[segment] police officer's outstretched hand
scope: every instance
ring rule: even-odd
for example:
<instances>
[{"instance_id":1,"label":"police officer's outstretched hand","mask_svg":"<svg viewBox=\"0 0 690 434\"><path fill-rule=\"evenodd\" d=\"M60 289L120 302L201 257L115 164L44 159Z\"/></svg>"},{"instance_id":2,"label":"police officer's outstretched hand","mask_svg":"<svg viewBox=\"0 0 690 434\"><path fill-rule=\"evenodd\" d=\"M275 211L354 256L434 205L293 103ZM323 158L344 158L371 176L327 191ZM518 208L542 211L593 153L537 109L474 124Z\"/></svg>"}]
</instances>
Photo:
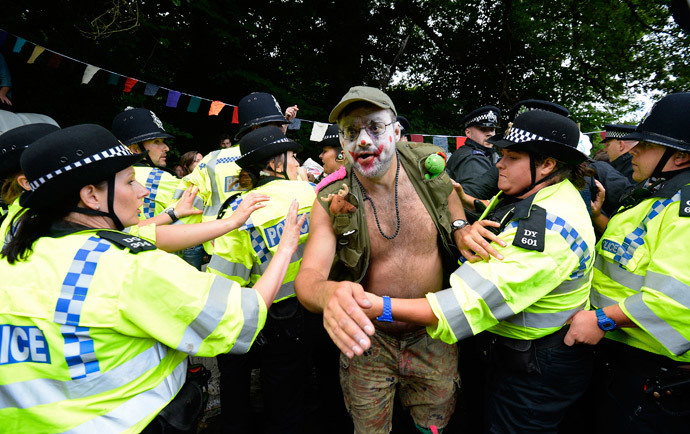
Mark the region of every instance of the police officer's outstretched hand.
<instances>
[{"instance_id":1,"label":"police officer's outstretched hand","mask_svg":"<svg viewBox=\"0 0 690 434\"><path fill-rule=\"evenodd\" d=\"M238 228L244 225L244 224L249 218L252 213L257 210L266 206L266 202L270 200L270 197L259 193L250 193L242 199L236 210L228 218L234 221L234 225L233 226Z\"/></svg>"},{"instance_id":2,"label":"police officer's outstretched hand","mask_svg":"<svg viewBox=\"0 0 690 434\"><path fill-rule=\"evenodd\" d=\"M493 256L500 260L504 257L489 243L494 242L503 247L507 244L493 232L489 229L498 227L500 223L487 220L482 220L474 223L459 230L454 234L456 243L461 254L470 262L476 262L480 260L489 260L490 256Z\"/></svg>"},{"instance_id":3,"label":"police officer's outstretched hand","mask_svg":"<svg viewBox=\"0 0 690 434\"><path fill-rule=\"evenodd\" d=\"M198 187L192 185L188 188L187 188L180 198L174 210L175 214L179 218L183 218L192 215L201 214L203 210L195 208L193 204L198 192Z\"/></svg>"}]
</instances>

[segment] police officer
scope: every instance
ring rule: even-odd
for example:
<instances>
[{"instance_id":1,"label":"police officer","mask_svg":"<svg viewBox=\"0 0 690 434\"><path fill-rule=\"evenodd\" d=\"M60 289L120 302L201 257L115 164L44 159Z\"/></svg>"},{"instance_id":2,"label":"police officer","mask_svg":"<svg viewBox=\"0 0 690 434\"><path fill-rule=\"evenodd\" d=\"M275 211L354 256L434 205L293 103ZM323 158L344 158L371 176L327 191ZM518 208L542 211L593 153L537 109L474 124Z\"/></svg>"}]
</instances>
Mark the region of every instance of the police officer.
<instances>
[{"instance_id":1,"label":"police officer","mask_svg":"<svg viewBox=\"0 0 690 434\"><path fill-rule=\"evenodd\" d=\"M633 179L642 184L621 199L621 207L611 219L596 248L597 254L591 296L592 305L596 310L579 312L573 319L566 341L572 343L598 344L597 351L603 362L597 367L597 399L606 400L605 404L598 402L597 432L649 432L686 433L690 422L690 305L689 299L690 273L687 264L690 221L690 92L667 95L656 103L634 132L621 139L640 141L632 150Z\"/></svg>"},{"instance_id":2,"label":"police officer","mask_svg":"<svg viewBox=\"0 0 690 434\"><path fill-rule=\"evenodd\" d=\"M343 166L345 162L345 158L342 147L339 140L339 129L337 124L331 124L327 129L323 138L318 144L323 149L319 156L323 164L324 172L324 177L334 173Z\"/></svg>"},{"instance_id":3,"label":"police officer","mask_svg":"<svg viewBox=\"0 0 690 434\"><path fill-rule=\"evenodd\" d=\"M531 111L518 116L504 139L493 142L503 150L503 157L498 163L500 192L492 201L482 217L496 223L476 222L472 228L480 233L495 228L503 242L493 245L505 259L464 263L451 277L451 289L427 294L426 299L383 299L367 294L375 307L367 314L371 319L387 311L395 320L412 321L426 325L431 336L452 343L486 330L486 353L489 357L488 376L485 392L486 405L485 428L487 432L555 432L566 411L586 389L591 372L591 355L587 348L565 346L563 339L568 329L566 322L576 312L587 307L593 262L594 234L585 205L576 188L584 184L583 166L586 156L577 150L579 131L575 123L560 115L544 111Z\"/></svg>"},{"instance_id":4,"label":"police officer","mask_svg":"<svg viewBox=\"0 0 690 434\"><path fill-rule=\"evenodd\" d=\"M200 210L204 210L202 214L182 219L183 223L192 223L205 222L216 219L222 205L228 197L240 188L238 178L241 169L235 162L241 155L239 146L235 145L212 151L203 158L192 173L181 179L172 198L179 199L190 186L195 186L199 189L193 206ZM254 92L242 98L238 104L238 119L241 127L235 138L236 142L246 133L260 127L272 125L287 128L288 120L281 112L278 102L271 94L260 92ZM213 254L213 242L204 243L204 250L209 254ZM293 118L296 114L296 105L287 110Z\"/></svg>"},{"instance_id":5,"label":"police officer","mask_svg":"<svg viewBox=\"0 0 690 434\"><path fill-rule=\"evenodd\" d=\"M491 143L487 141L490 137L494 136L501 110L494 106L486 106L477 109L465 116L462 121L465 127L465 134L467 138L464 145L455 151L448 160L446 169L452 179L459 183L469 195L477 197L474 186L481 176L495 164L495 160Z\"/></svg>"},{"instance_id":6,"label":"police officer","mask_svg":"<svg viewBox=\"0 0 690 434\"><path fill-rule=\"evenodd\" d=\"M140 216L141 221L150 218L164 212L168 213L174 224L179 218L171 206L174 201L173 197L179 181L177 177L165 169L167 164L167 154L169 148L164 139L174 137L165 131L162 123L156 115L148 109L127 107L129 108L115 116L112 125L112 133L134 153L142 153L143 159L135 165L137 181L150 191L150 195L145 197Z\"/></svg>"},{"instance_id":7,"label":"police officer","mask_svg":"<svg viewBox=\"0 0 690 434\"><path fill-rule=\"evenodd\" d=\"M56 125L39 123L20 126L7 131L0 136L0 195L4 203L8 205L7 213L0 217L0 245L5 242L10 231L15 217L24 211L20 205L18 199L22 192L29 189L28 183L21 170L20 163L20 158L25 149L36 140L59 129Z\"/></svg>"},{"instance_id":8,"label":"police officer","mask_svg":"<svg viewBox=\"0 0 690 434\"><path fill-rule=\"evenodd\" d=\"M153 244L116 230L138 222L138 208L148 191L136 181L132 164L142 159L144 154L133 154L103 127L86 124L58 130L34 142L21 156L21 166L33 190L21 196L20 204L29 209L21 217L17 233L2 250L0 294L4 303L0 316L0 418L3 432L140 432L150 423L166 425L160 413L180 417L185 424L201 413L201 396L185 383L187 355L213 356L221 352L245 353L265 321L267 309L280 288L283 276L297 245L301 223L293 206L284 226L282 241L263 277L249 290L229 280L194 270L177 257L157 250Z\"/></svg>"},{"instance_id":9,"label":"police officer","mask_svg":"<svg viewBox=\"0 0 690 434\"><path fill-rule=\"evenodd\" d=\"M621 139L635 131L635 126L622 124L605 124L605 136L603 140L605 150L609 158L609 163L619 172L633 182L632 175L633 171L631 163L632 157L629 152L637 143L637 141L625 140Z\"/></svg>"},{"instance_id":10,"label":"police officer","mask_svg":"<svg viewBox=\"0 0 690 434\"><path fill-rule=\"evenodd\" d=\"M262 392L265 411L267 432L295 433L302 432L305 414L305 388L308 383L310 362L305 337L303 308L295 298L294 281L303 257L301 252L293 256L275 303L269 310L266 327L248 354L240 356L230 354L217 357L221 376L221 400L223 425L229 432L245 432L256 431L256 422L245 416L252 413L249 400L250 375L253 365L258 364L261 369ZM255 211L243 227L216 239L214 246L214 253L206 271L234 280L244 286L253 286L273 259L283 229L286 205L295 200L299 202L299 215L308 215L316 196L313 186L307 182L296 181L299 164L294 155L303 148L285 136L280 128L272 125L247 132L240 141L242 156L236 163L243 169L239 176L241 188L247 191L230 198L226 212L232 212L249 192L260 193L271 198L266 207ZM310 224L305 223L301 231L300 245L306 242Z\"/></svg>"}]
</instances>

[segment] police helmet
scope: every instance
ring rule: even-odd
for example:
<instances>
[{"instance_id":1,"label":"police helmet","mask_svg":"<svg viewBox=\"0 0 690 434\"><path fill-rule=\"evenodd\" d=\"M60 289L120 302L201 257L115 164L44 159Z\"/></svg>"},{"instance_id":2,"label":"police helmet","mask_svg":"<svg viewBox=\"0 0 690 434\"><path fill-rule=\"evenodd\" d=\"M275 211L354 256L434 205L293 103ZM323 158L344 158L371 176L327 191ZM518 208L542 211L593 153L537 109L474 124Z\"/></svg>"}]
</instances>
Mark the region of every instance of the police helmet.
<instances>
[{"instance_id":1,"label":"police helmet","mask_svg":"<svg viewBox=\"0 0 690 434\"><path fill-rule=\"evenodd\" d=\"M570 111L562 105L549 101L537 99L525 99L527 100L522 100L515 104L510 110L508 116L509 121L513 122L518 115L529 111L536 110L549 111L560 115L566 117L570 116Z\"/></svg>"},{"instance_id":2,"label":"police helmet","mask_svg":"<svg viewBox=\"0 0 690 434\"><path fill-rule=\"evenodd\" d=\"M328 146L335 148L341 148L339 137L339 128L337 124L331 124L327 128L323 137L320 141L316 142L318 146L322 148Z\"/></svg>"},{"instance_id":3,"label":"police helmet","mask_svg":"<svg viewBox=\"0 0 690 434\"><path fill-rule=\"evenodd\" d=\"M20 158L25 149L36 140L59 129L57 126L45 123L38 123L20 126L9 130L0 136L0 180L7 178L20 171Z\"/></svg>"},{"instance_id":4,"label":"police helmet","mask_svg":"<svg viewBox=\"0 0 690 434\"><path fill-rule=\"evenodd\" d=\"M283 114L280 106L274 96L268 93L260 92L254 92L242 98L238 105L238 120L241 127L235 137L236 141L249 130L253 127L272 122L277 122L283 124L289 123Z\"/></svg>"},{"instance_id":5,"label":"police helmet","mask_svg":"<svg viewBox=\"0 0 690 434\"><path fill-rule=\"evenodd\" d=\"M129 107L125 110L114 117L112 125L112 134L126 146L127 146L158 138L175 138L166 132L162 123L152 110L141 108L135 108Z\"/></svg>"},{"instance_id":6,"label":"police helmet","mask_svg":"<svg viewBox=\"0 0 690 434\"><path fill-rule=\"evenodd\" d=\"M690 152L690 109L690 92L669 94L654 104L650 111L636 128L634 132L621 138L621 140L633 140L649 142L686 152Z\"/></svg>"},{"instance_id":7,"label":"police helmet","mask_svg":"<svg viewBox=\"0 0 690 434\"><path fill-rule=\"evenodd\" d=\"M472 111L461 120L465 128L474 126L481 127L495 128L498 126L498 122L501 112L496 106L485 106Z\"/></svg>"}]
</instances>

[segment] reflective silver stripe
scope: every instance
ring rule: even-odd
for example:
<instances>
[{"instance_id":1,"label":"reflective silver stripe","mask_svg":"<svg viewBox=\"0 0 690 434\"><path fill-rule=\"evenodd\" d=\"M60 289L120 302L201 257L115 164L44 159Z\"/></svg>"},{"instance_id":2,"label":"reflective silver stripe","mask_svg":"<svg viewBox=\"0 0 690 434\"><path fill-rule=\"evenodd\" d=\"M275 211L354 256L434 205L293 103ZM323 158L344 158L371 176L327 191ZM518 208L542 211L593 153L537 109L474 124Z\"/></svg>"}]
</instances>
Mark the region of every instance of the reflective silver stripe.
<instances>
[{"instance_id":1,"label":"reflective silver stripe","mask_svg":"<svg viewBox=\"0 0 690 434\"><path fill-rule=\"evenodd\" d=\"M643 299L643 293L638 293L627 298L624 302L624 304L631 316L645 328L648 333L670 351L678 356L690 350L690 342L675 329L654 313L646 304Z\"/></svg>"},{"instance_id":2,"label":"reflective silver stripe","mask_svg":"<svg viewBox=\"0 0 690 434\"><path fill-rule=\"evenodd\" d=\"M495 284L489 280L484 278L473 269L469 263L466 263L453 273L461 278L469 287L478 293L490 309L494 317L499 321L514 315L514 313Z\"/></svg>"},{"instance_id":3,"label":"reflective silver stripe","mask_svg":"<svg viewBox=\"0 0 690 434\"><path fill-rule=\"evenodd\" d=\"M612 262L608 261L599 255L597 255L595 259L595 267L597 269L617 283L635 291L640 291L644 282L644 276L637 275L628 271L620 266L617 262Z\"/></svg>"},{"instance_id":4,"label":"reflective silver stripe","mask_svg":"<svg viewBox=\"0 0 690 434\"><path fill-rule=\"evenodd\" d=\"M600 293L593 287L590 293L590 301L592 305L597 308L603 308L608 306L617 305L619 302Z\"/></svg>"},{"instance_id":5,"label":"reflective silver stripe","mask_svg":"<svg viewBox=\"0 0 690 434\"><path fill-rule=\"evenodd\" d=\"M198 209L202 211L204 207L204 203L202 198L198 196L196 196L193 201L193 206Z\"/></svg>"},{"instance_id":6,"label":"reflective silver stripe","mask_svg":"<svg viewBox=\"0 0 690 434\"><path fill-rule=\"evenodd\" d=\"M166 355L168 350L166 346L157 342L155 345L131 359L112 369L99 375L81 379L63 381L43 378L8 384L0 386L0 408L6 408L10 407L25 408L57 402L69 399L77 399L99 394L116 389L127 384L143 375L149 370L157 366Z\"/></svg>"},{"instance_id":7,"label":"reflective silver stripe","mask_svg":"<svg viewBox=\"0 0 690 434\"><path fill-rule=\"evenodd\" d=\"M244 322L242 328L234 345L229 352L231 354L243 354L248 351L253 341L259 326L259 302L257 298L257 291L251 288L242 288L241 300L242 313Z\"/></svg>"},{"instance_id":8,"label":"reflective silver stripe","mask_svg":"<svg viewBox=\"0 0 690 434\"><path fill-rule=\"evenodd\" d=\"M473 333L468 321L462 308L458 302L451 288L434 293L443 314L452 331L457 339L460 340L473 335Z\"/></svg>"},{"instance_id":9,"label":"reflective silver stripe","mask_svg":"<svg viewBox=\"0 0 690 434\"><path fill-rule=\"evenodd\" d=\"M550 292L549 294L563 294L571 292L576 290L580 288L589 281L592 271L590 269L590 272L583 276L575 279L569 280L565 280Z\"/></svg>"},{"instance_id":10,"label":"reflective silver stripe","mask_svg":"<svg viewBox=\"0 0 690 434\"><path fill-rule=\"evenodd\" d=\"M282 284L275 298L277 300L287 297L291 295L295 294L294 281L292 281Z\"/></svg>"},{"instance_id":11,"label":"reflective silver stripe","mask_svg":"<svg viewBox=\"0 0 690 434\"><path fill-rule=\"evenodd\" d=\"M158 385L154 388L136 395L120 406L105 414L94 418L66 432L75 434L107 433L121 432L131 427L143 419L152 416L173 399L184 383L186 378L187 364L185 359Z\"/></svg>"},{"instance_id":12,"label":"reflective silver stripe","mask_svg":"<svg viewBox=\"0 0 690 434\"><path fill-rule=\"evenodd\" d=\"M559 327L565 324L567 320L577 312L584 308L584 304L577 307L565 311L553 312L521 312L509 318L505 319L506 322L525 327L543 329L548 328Z\"/></svg>"},{"instance_id":13,"label":"reflective silver stripe","mask_svg":"<svg viewBox=\"0 0 690 434\"><path fill-rule=\"evenodd\" d=\"M229 261L215 253L208 265L209 268L216 270L226 275L237 277L248 282L250 279L250 269L242 264Z\"/></svg>"},{"instance_id":14,"label":"reflective silver stripe","mask_svg":"<svg viewBox=\"0 0 690 434\"><path fill-rule=\"evenodd\" d=\"M206 166L211 185L211 204L204 209L203 216L216 216L222 203L220 200L220 197L215 177L215 168L217 163L219 152L217 152L214 156L209 162Z\"/></svg>"},{"instance_id":15,"label":"reflective silver stripe","mask_svg":"<svg viewBox=\"0 0 690 434\"><path fill-rule=\"evenodd\" d=\"M187 189L183 189L177 188L174 193L173 195L173 199L175 200L179 199L186 190Z\"/></svg>"},{"instance_id":16,"label":"reflective silver stripe","mask_svg":"<svg viewBox=\"0 0 690 434\"><path fill-rule=\"evenodd\" d=\"M671 276L670 276L648 270L645 281L645 286L654 290L656 290L671 298L678 303L689 309L690 309L690 286L687 285Z\"/></svg>"},{"instance_id":17,"label":"reflective silver stripe","mask_svg":"<svg viewBox=\"0 0 690 434\"><path fill-rule=\"evenodd\" d=\"M234 282L221 276L216 275L210 288L206 303L195 319L188 326L184 333L177 350L184 352L191 355L195 355L203 342L216 328L224 316L228 302L228 297Z\"/></svg>"}]
</instances>

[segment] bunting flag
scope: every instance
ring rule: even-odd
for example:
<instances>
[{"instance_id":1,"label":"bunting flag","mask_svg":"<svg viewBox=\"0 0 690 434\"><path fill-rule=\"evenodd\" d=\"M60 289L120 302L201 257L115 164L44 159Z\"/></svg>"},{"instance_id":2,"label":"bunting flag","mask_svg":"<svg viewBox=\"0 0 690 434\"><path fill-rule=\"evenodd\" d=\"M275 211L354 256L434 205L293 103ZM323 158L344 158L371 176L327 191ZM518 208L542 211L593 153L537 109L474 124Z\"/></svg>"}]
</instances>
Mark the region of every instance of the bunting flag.
<instances>
[{"instance_id":1,"label":"bunting flag","mask_svg":"<svg viewBox=\"0 0 690 434\"><path fill-rule=\"evenodd\" d=\"M134 86L138 81L139 80L129 77L128 77L125 82L123 90L123 92L127 93L131 92L131 91Z\"/></svg>"},{"instance_id":2,"label":"bunting flag","mask_svg":"<svg viewBox=\"0 0 690 434\"><path fill-rule=\"evenodd\" d=\"M311 141L319 142L324 139L323 138L329 125L330 124L318 122L314 122L313 128L312 131L310 138Z\"/></svg>"},{"instance_id":3,"label":"bunting flag","mask_svg":"<svg viewBox=\"0 0 690 434\"><path fill-rule=\"evenodd\" d=\"M418 134L410 134L410 140L413 142L420 142L420 143L424 141L423 136L424 135Z\"/></svg>"},{"instance_id":4,"label":"bunting flag","mask_svg":"<svg viewBox=\"0 0 690 434\"><path fill-rule=\"evenodd\" d=\"M38 57L45 51L45 48L40 46L36 45L33 50L32 54L27 62L29 64L33 64Z\"/></svg>"},{"instance_id":5,"label":"bunting flag","mask_svg":"<svg viewBox=\"0 0 690 434\"><path fill-rule=\"evenodd\" d=\"M434 145L440 147L447 155L448 151L448 137L446 136L433 136L433 143Z\"/></svg>"},{"instance_id":6,"label":"bunting flag","mask_svg":"<svg viewBox=\"0 0 690 434\"><path fill-rule=\"evenodd\" d=\"M171 107L173 108L177 107L178 102L180 98L181 94L180 92L172 90L169 90L167 99L166 104L167 107Z\"/></svg>"},{"instance_id":7,"label":"bunting flag","mask_svg":"<svg viewBox=\"0 0 690 434\"><path fill-rule=\"evenodd\" d=\"M295 118L291 120L290 124L288 124L288 130L299 130L301 127L301 119L297 118Z\"/></svg>"},{"instance_id":8,"label":"bunting flag","mask_svg":"<svg viewBox=\"0 0 690 434\"><path fill-rule=\"evenodd\" d=\"M161 87L151 83L147 83L145 88L144 95L149 96L155 96L158 91Z\"/></svg>"},{"instance_id":9,"label":"bunting flag","mask_svg":"<svg viewBox=\"0 0 690 434\"><path fill-rule=\"evenodd\" d=\"M84 71L82 79L82 84L88 84L96 73L101 69L92 65L87 65Z\"/></svg>"},{"instance_id":10,"label":"bunting flag","mask_svg":"<svg viewBox=\"0 0 690 434\"><path fill-rule=\"evenodd\" d=\"M235 106L233 112L231 124L237 124L239 123L238 118L238 108L239 107Z\"/></svg>"},{"instance_id":11,"label":"bunting flag","mask_svg":"<svg viewBox=\"0 0 690 434\"><path fill-rule=\"evenodd\" d=\"M108 83L110 85L117 85L120 77L118 74L111 72L110 75Z\"/></svg>"},{"instance_id":12,"label":"bunting flag","mask_svg":"<svg viewBox=\"0 0 690 434\"><path fill-rule=\"evenodd\" d=\"M466 137L464 137L460 136L456 138L456 148L459 148L465 145Z\"/></svg>"},{"instance_id":13,"label":"bunting flag","mask_svg":"<svg viewBox=\"0 0 690 434\"><path fill-rule=\"evenodd\" d=\"M48 62L48 66L52 67L53 68L57 68L59 67L61 62L62 56L54 52Z\"/></svg>"},{"instance_id":14,"label":"bunting flag","mask_svg":"<svg viewBox=\"0 0 690 434\"><path fill-rule=\"evenodd\" d=\"M218 115L225 105L223 102L219 101L213 101L211 104L209 111L209 116L214 115Z\"/></svg>"},{"instance_id":15,"label":"bunting flag","mask_svg":"<svg viewBox=\"0 0 690 434\"><path fill-rule=\"evenodd\" d=\"M26 40L22 38L18 37L17 36L16 41L12 52L19 53L26 42Z\"/></svg>"},{"instance_id":16,"label":"bunting flag","mask_svg":"<svg viewBox=\"0 0 690 434\"><path fill-rule=\"evenodd\" d=\"M197 97L191 97L189 103L187 107L187 111L190 112L195 113L198 111L200 104L201 100Z\"/></svg>"}]
</instances>

